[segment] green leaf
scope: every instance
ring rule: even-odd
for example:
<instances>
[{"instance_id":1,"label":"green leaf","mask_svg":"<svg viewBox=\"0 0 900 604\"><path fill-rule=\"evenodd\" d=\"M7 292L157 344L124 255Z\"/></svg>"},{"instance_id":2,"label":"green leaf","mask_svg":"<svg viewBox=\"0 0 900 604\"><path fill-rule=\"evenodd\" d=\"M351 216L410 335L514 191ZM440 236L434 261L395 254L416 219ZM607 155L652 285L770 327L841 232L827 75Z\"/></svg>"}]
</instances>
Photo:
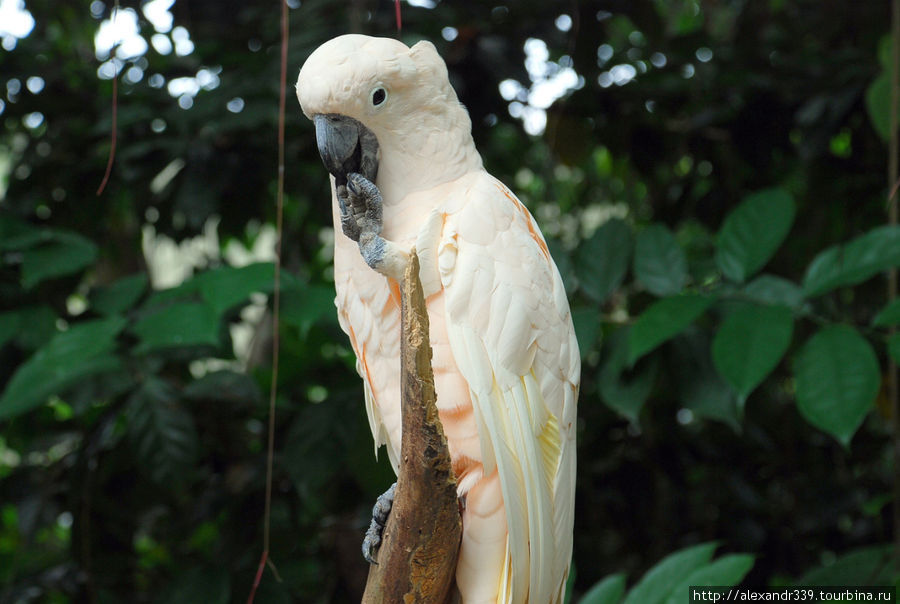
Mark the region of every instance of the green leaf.
<instances>
[{"instance_id":1,"label":"green leaf","mask_svg":"<svg viewBox=\"0 0 900 604\"><path fill-rule=\"evenodd\" d=\"M629 364L633 365L635 361L658 346L679 333L702 314L714 302L713 298L697 294L686 294L656 301L639 316L632 326L629 339Z\"/></svg>"},{"instance_id":2,"label":"green leaf","mask_svg":"<svg viewBox=\"0 0 900 604\"><path fill-rule=\"evenodd\" d=\"M195 278L191 278L174 287L169 288L152 292L141 306L141 310L148 311L156 308L160 308L177 301L198 301L200 297L199 290L200 281Z\"/></svg>"},{"instance_id":3,"label":"green leaf","mask_svg":"<svg viewBox=\"0 0 900 604\"><path fill-rule=\"evenodd\" d=\"M634 261L634 274L636 279L641 282L648 291L657 296L666 296L679 293L686 284L688 276L688 268L685 254L668 228L661 224L655 222L638 233L636 239Z\"/></svg>"},{"instance_id":4,"label":"green leaf","mask_svg":"<svg viewBox=\"0 0 900 604\"><path fill-rule=\"evenodd\" d=\"M844 244L831 247L818 254L807 269L804 279L803 287L806 297L817 296L839 287L856 284L866 280L879 273L900 265L900 226L888 225L874 229Z\"/></svg>"},{"instance_id":5,"label":"green leaf","mask_svg":"<svg viewBox=\"0 0 900 604\"><path fill-rule=\"evenodd\" d=\"M222 370L209 373L191 383L184 389L183 393L186 398L196 400L206 400L220 402L231 402L255 405L262 403L263 398L258 383L245 373L239 373L228 370Z\"/></svg>"},{"instance_id":6,"label":"green leaf","mask_svg":"<svg viewBox=\"0 0 900 604\"><path fill-rule=\"evenodd\" d=\"M881 327L900 324L900 297L892 302L889 302L874 318L872 322L872 326Z\"/></svg>"},{"instance_id":7,"label":"green leaf","mask_svg":"<svg viewBox=\"0 0 900 604\"><path fill-rule=\"evenodd\" d=\"M789 309L778 306L743 305L727 315L714 339L712 347L712 359L717 370L735 389L743 401L776 366L786 351L791 341L793 325L793 316Z\"/></svg>"},{"instance_id":8,"label":"green leaf","mask_svg":"<svg viewBox=\"0 0 900 604\"><path fill-rule=\"evenodd\" d=\"M0 251L20 251L51 239L53 231L46 229L39 229L4 212L0 212Z\"/></svg>"},{"instance_id":9,"label":"green leaf","mask_svg":"<svg viewBox=\"0 0 900 604\"><path fill-rule=\"evenodd\" d=\"M141 468L158 484L185 480L195 460L199 444L192 417L178 402L178 392L167 381L151 376L145 380L130 398L127 413L129 437L133 444Z\"/></svg>"},{"instance_id":10,"label":"green leaf","mask_svg":"<svg viewBox=\"0 0 900 604\"><path fill-rule=\"evenodd\" d=\"M720 269L727 278L737 282L743 282L766 264L781 244L789 232L795 216L795 204L790 194L782 189L775 188L761 191L748 196L726 218L718 235L716 261Z\"/></svg>"},{"instance_id":11,"label":"green leaf","mask_svg":"<svg viewBox=\"0 0 900 604\"><path fill-rule=\"evenodd\" d=\"M601 333L601 317L598 309L591 307L578 307L572 309L571 313L578 341L580 352L582 359L591 351L596 349L596 342Z\"/></svg>"},{"instance_id":12,"label":"green leaf","mask_svg":"<svg viewBox=\"0 0 900 604\"><path fill-rule=\"evenodd\" d=\"M744 286L742 293L753 301L765 304L779 305L794 309L801 309L805 302L802 288L793 282L773 275L763 274Z\"/></svg>"},{"instance_id":13,"label":"green leaf","mask_svg":"<svg viewBox=\"0 0 900 604\"><path fill-rule=\"evenodd\" d=\"M618 573L609 576L598 582L579 600L579 604L617 604L621 602L625 591L626 581L624 573Z\"/></svg>"},{"instance_id":14,"label":"green leaf","mask_svg":"<svg viewBox=\"0 0 900 604\"><path fill-rule=\"evenodd\" d=\"M621 219L611 219L602 225L591 238L584 241L577 250L576 261L576 274L585 293L596 302L601 303L621 284L627 271L632 249L631 229Z\"/></svg>"},{"instance_id":15,"label":"green leaf","mask_svg":"<svg viewBox=\"0 0 900 604\"><path fill-rule=\"evenodd\" d=\"M131 327L131 331L141 340L134 350L138 355L169 348L189 346L217 346L219 342L219 332L220 322L213 308L203 303L190 302L174 304L141 319Z\"/></svg>"},{"instance_id":16,"label":"green leaf","mask_svg":"<svg viewBox=\"0 0 900 604\"><path fill-rule=\"evenodd\" d=\"M256 292L267 293L272 292L274 285L274 265L268 262L247 265L239 268L231 267L223 267L208 271L197 276L198 287L202 297L214 311L218 315L238 304L247 300L251 294Z\"/></svg>"},{"instance_id":17,"label":"green leaf","mask_svg":"<svg viewBox=\"0 0 900 604\"><path fill-rule=\"evenodd\" d=\"M332 478L338 471L345 459L347 447L355 435L354 424L342 417L343 411L340 406L329 404L306 404L300 408L286 438L282 456L284 466L300 496L307 499L310 506L317 506ZM371 441L367 449L371 454Z\"/></svg>"},{"instance_id":18,"label":"green leaf","mask_svg":"<svg viewBox=\"0 0 900 604\"><path fill-rule=\"evenodd\" d=\"M654 357L646 363L641 364L632 371L628 371L628 349L630 328L624 326L611 334L605 347L607 356L600 373L598 383L601 396L608 406L633 422L637 422L641 408L652 391L658 371L658 361Z\"/></svg>"},{"instance_id":19,"label":"green leaf","mask_svg":"<svg viewBox=\"0 0 900 604\"><path fill-rule=\"evenodd\" d=\"M336 319L336 312L334 303L335 297L334 287L315 285L307 285L309 286L287 289L282 293L280 315L282 323L295 326L305 335L314 324L323 319L327 319L333 323Z\"/></svg>"},{"instance_id":20,"label":"green leaf","mask_svg":"<svg viewBox=\"0 0 900 604\"><path fill-rule=\"evenodd\" d=\"M97 256L97 246L91 241L79 235L72 233L55 232L52 241L24 251L22 260L21 277L23 287L29 289L45 280L70 274L80 271L93 263Z\"/></svg>"},{"instance_id":21,"label":"green leaf","mask_svg":"<svg viewBox=\"0 0 900 604\"><path fill-rule=\"evenodd\" d=\"M577 574L577 570L574 561L570 566L569 572L567 577L564 591L563 604L572 604L573 600L574 585L575 585Z\"/></svg>"},{"instance_id":22,"label":"green leaf","mask_svg":"<svg viewBox=\"0 0 900 604\"><path fill-rule=\"evenodd\" d=\"M711 344L705 333L698 329L691 327L672 341L672 352L669 359L675 378L677 400L699 417L718 420L726 423L738 433L741 429L738 397L733 389L714 368L710 354Z\"/></svg>"},{"instance_id":23,"label":"green leaf","mask_svg":"<svg viewBox=\"0 0 900 604\"><path fill-rule=\"evenodd\" d=\"M754 565L754 556L746 554L733 554L724 556L691 572L671 593L666 604L681 604L686 601L690 586L720 586L729 587L739 584Z\"/></svg>"},{"instance_id":24,"label":"green leaf","mask_svg":"<svg viewBox=\"0 0 900 604\"><path fill-rule=\"evenodd\" d=\"M44 403L51 394L59 394L66 388L90 375L115 369L120 366L120 361L110 353L115 345L115 338L125 326L125 320L119 317L90 321L72 326L68 331L59 333L15 371L0 399L0 419L7 419L30 410Z\"/></svg>"},{"instance_id":25,"label":"green leaf","mask_svg":"<svg viewBox=\"0 0 900 604\"><path fill-rule=\"evenodd\" d=\"M17 311L10 311L8 312L0 313L0 348L15 336L19 330L20 320L20 313Z\"/></svg>"},{"instance_id":26,"label":"green leaf","mask_svg":"<svg viewBox=\"0 0 900 604\"><path fill-rule=\"evenodd\" d=\"M89 305L91 309L100 314L111 315L123 313L133 307L146 290L148 285L148 280L146 274L141 273L122 278L107 286L95 289L89 296Z\"/></svg>"},{"instance_id":27,"label":"green leaf","mask_svg":"<svg viewBox=\"0 0 900 604\"><path fill-rule=\"evenodd\" d=\"M900 364L900 332L894 334L889 337L887 347L889 355L891 356L896 363Z\"/></svg>"},{"instance_id":28,"label":"green leaf","mask_svg":"<svg viewBox=\"0 0 900 604\"><path fill-rule=\"evenodd\" d=\"M877 52L879 64L886 70L892 69L893 53L893 44L891 34L885 34L880 38Z\"/></svg>"},{"instance_id":29,"label":"green leaf","mask_svg":"<svg viewBox=\"0 0 900 604\"><path fill-rule=\"evenodd\" d=\"M812 586L851 585L863 586L889 585L893 583L893 564L892 547L888 545L880 545L856 550L838 557L830 563L809 571L795 584L799 585Z\"/></svg>"},{"instance_id":30,"label":"green leaf","mask_svg":"<svg viewBox=\"0 0 900 604\"><path fill-rule=\"evenodd\" d=\"M806 342L795 362L797 404L801 413L811 424L832 435L845 446L849 446L850 440L873 405L880 386L880 374L877 359L868 342L852 328L844 325L834 325L822 329Z\"/></svg>"},{"instance_id":31,"label":"green leaf","mask_svg":"<svg viewBox=\"0 0 900 604\"><path fill-rule=\"evenodd\" d=\"M671 593L682 581L684 577L709 561L718 543L710 542L687 548L671 554L658 563L646 573L642 579L630 590L623 604L656 604L665 601Z\"/></svg>"},{"instance_id":32,"label":"green leaf","mask_svg":"<svg viewBox=\"0 0 900 604\"><path fill-rule=\"evenodd\" d=\"M16 338L16 343L21 347L30 351L36 350L47 343L58 333L56 326L58 318L52 308L45 304L22 306L19 310L19 326L27 326L27 329L19 329Z\"/></svg>"},{"instance_id":33,"label":"green leaf","mask_svg":"<svg viewBox=\"0 0 900 604\"><path fill-rule=\"evenodd\" d=\"M873 128L883 141L888 141L890 137L890 108L891 104L890 73L885 69L868 87L865 94L866 108Z\"/></svg>"}]
</instances>

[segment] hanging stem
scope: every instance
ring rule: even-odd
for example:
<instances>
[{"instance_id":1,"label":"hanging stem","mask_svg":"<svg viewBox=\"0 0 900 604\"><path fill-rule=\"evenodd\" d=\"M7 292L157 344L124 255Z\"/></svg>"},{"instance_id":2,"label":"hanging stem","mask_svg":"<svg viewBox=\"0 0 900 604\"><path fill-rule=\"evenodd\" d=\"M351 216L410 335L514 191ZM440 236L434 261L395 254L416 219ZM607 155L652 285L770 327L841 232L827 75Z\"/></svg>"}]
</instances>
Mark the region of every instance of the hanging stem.
<instances>
[{"instance_id":1,"label":"hanging stem","mask_svg":"<svg viewBox=\"0 0 900 604\"><path fill-rule=\"evenodd\" d=\"M288 7L285 0L280 0L281 8L281 50L279 108L278 117L278 160L276 214L276 234L273 297L272 373L269 396L266 470L265 504L263 525L263 549L247 604L252 604L266 565L270 567L280 582L277 570L269 557L274 454L275 417L280 349L279 327L280 321L280 287L281 255L283 228L283 213L285 150L286 81L288 48Z\"/></svg>"},{"instance_id":2,"label":"hanging stem","mask_svg":"<svg viewBox=\"0 0 900 604\"><path fill-rule=\"evenodd\" d=\"M116 52L119 42L117 41L113 46L110 52L110 60L113 66L114 74L112 81L112 103L111 122L110 149L107 164L103 178L95 195L100 196L104 190L110 177L111 171L114 161L117 139L118 78L119 74L116 65ZM111 16L111 21L114 23L117 17L120 2L116 0Z\"/></svg>"}]
</instances>

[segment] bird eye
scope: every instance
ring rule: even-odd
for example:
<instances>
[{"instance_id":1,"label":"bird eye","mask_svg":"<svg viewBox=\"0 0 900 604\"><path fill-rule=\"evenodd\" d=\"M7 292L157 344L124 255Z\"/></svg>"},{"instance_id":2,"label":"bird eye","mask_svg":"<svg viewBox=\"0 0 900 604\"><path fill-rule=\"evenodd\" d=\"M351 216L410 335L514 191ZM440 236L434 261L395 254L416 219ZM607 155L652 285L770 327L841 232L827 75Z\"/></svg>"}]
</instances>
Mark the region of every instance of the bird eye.
<instances>
[{"instance_id":1,"label":"bird eye","mask_svg":"<svg viewBox=\"0 0 900 604\"><path fill-rule=\"evenodd\" d=\"M373 106L380 106L386 101L387 97L387 91L382 87L376 87L371 93L371 102Z\"/></svg>"}]
</instances>

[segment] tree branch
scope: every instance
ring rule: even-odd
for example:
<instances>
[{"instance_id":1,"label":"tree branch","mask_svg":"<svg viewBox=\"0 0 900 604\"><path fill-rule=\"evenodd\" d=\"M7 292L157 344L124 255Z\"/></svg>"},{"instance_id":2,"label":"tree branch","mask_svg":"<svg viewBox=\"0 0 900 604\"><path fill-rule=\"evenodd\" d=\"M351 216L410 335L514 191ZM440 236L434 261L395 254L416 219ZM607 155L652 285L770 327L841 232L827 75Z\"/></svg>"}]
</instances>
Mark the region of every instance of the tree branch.
<instances>
[{"instance_id":1,"label":"tree branch","mask_svg":"<svg viewBox=\"0 0 900 604\"><path fill-rule=\"evenodd\" d=\"M432 353L429 341L429 325L419 274L419 261L413 250L402 285L401 395L402 415L401 463L394 503L384 533L376 564L370 568L363 604L426 602L440 604L447 601L454 576L461 534L461 521L456 493L456 482L446 441L438 415L431 362Z\"/></svg>"}]
</instances>

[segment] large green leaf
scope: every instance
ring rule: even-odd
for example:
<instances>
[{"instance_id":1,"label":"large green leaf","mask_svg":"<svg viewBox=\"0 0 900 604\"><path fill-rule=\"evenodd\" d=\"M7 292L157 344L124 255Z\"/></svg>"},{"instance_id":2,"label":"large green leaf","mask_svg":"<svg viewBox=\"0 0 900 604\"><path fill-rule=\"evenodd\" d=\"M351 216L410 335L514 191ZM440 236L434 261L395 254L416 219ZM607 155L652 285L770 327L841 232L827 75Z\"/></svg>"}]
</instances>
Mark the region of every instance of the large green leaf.
<instances>
[{"instance_id":1,"label":"large green leaf","mask_svg":"<svg viewBox=\"0 0 900 604\"><path fill-rule=\"evenodd\" d=\"M355 425L342 417L342 407L331 404L305 404L298 409L296 419L287 434L282 457L285 468L300 496L308 500L308 506L313 507L319 505L327 484L332 483L332 478L345 460L347 447L355 435ZM371 452L371 440L367 450Z\"/></svg>"},{"instance_id":2,"label":"large green leaf","mask_svg":"<svg viewBox=\"0 0 900 604\"><path fill-rule=\"evenodd\" d=\"M308 286L291 288L282 292L280 312L281 322L298 327L302 334L306 334L313 324L323 319L334 322L336 318L336 312L334 303L335 297L334 288L329 286L309 285Z\"/></svg>"},{"instance_id":3,"label":"large green leaf","mask_svg":"<svg viewBox=\"0 0 900 604\"><path fill-rule=\"evenodd\" d=\"M13 216L9 213L3 211L0 207L0 251L20 251L47 240L50 238L50 231L37 228Z\"/></svg>"},{"instance_id":4,"label":"large green leaf","mask_svg":"<svg viewBox=\"0 0 900 604\"><path fill-rule=\"evenodd\" d=\"M576 261L576 273L584 292L596 302L601 303L621 284L627 271L632 249L631 229L621 219L611 219L602 225L593 236L582 243L577 252Z\"/></svg>"},{"instance_id":5,"label":"large green leaf","mask_svg":"<svg viewBox=\"0 0 900 604\"><path fill-rule=\"evenodd\" d=\"M146 291L148 283L147 274L139 273L122 278L107 286L99 288L91 292L89 299L90 308L99 314L110 315L122 313L131 308Z\"/></svg>"},{"instance_id":6,"label":"large green leaf","mask_svg":"<svg viewBox=\"0 0 900 604\"><path fill-rule=\"evenodd\" d=\"M793 316L789 309L779 306L748 305L741 306L726 316L714 339L712 347L712 359L717 370L735 389L744 401L750 393L776 366L786 351L791 341L793 325Z\"/></svg>"},{"instance_id":7,"label":"large green leaf","mask_svg":"<svg viewBox=\"0 0 900 604\"><path fill-rule=\"evenodd\" d=\"M16 311L10 311L8 312L0 313L0 347L13 338L19 330L20 320L20 313Z\"/></svg>"},{"instance_id":8,"label":"large green leaf","mask_svg":"<svg viewBox=\"0 0 900 604\"><path fill-rule=\"evenodd\" d=\"M633 364L638 359L680 332L703 313L714 302L713 298L698 294L687 294L658 300L645 310L636 320L632 326L629 339L629 364Z\"/></svg>"},{"instance_id":9,"label":"large green leaf","mask_svg":"<svg viewBox=\"0 0 900 604\"><path fill-rule=\"evenodd\" d=\"M172 304L159 311L142 318L132 326L131 331L141 340L135 349L136 353L142 354L169 348L189 346L215 346L219 344L219 333L220 321L214 309L207 304L194 302Z\"/></svg>"},{"instance_id":10,"label":"large green leaf","mask_svg":"<svg viewBox=\"0 0 900 604\"><path fill-rule=\"evenodd\" d=\"M51 241L24 251L22 257L21 278L23 287L29 289L41 282L48 279L67 275L80 271L93 263L97 256L97 246L91 241L79 235L72 233L55 232Z\"/></svg>"},{"instance_id":11,"label":"large green leaf","mask_svg":"<svg viewBox=\"0 0 900 604\"><path fill-rule=\"evenodd\" d=\"M158 377L148 377L130 398L127 412L129 437L134 445L137 458L143 471L159 484L186 479L196 457L199 445L192 417L178 402L178 393L172 385Z\"/></svg>"},{"instance_id":12,"label":"large green leaf","mask_svg":"<svg viewBox=\"0 0 900 604\"><path fill-rule=\"evenodd\" d=\"M597 340L601 333L601 314L597 308L584 306L572 308L571 313L578 341L580 353L582 359L590 352L596 349Z\"/></svg>"},{"instance_id":13,"label":"large green leaf","mask_svg":"<svg viewBox=\"0 0 900 604\"><path fill-rule=\"evenodd\" d=\"M198 281L198 287L202 297L214 310L216 314L220 314L239 303L246 301L252 293L258 292L265 293L271 292L274 286L274 265L268 262L252 264L238 268L232 267L221 267L201 274L194 278Z\"/></svg>"},{"instance_id":14,"label":"large green leaf","mask_svg":"<svg viewBox=\"0 0 900 604\"><path fill-rule=\"evenodd\" d=\"M871 325L878 327L896 325L900 324L900 298L888 303L874 318Z\"/></svg>"},{"instance_id":15,"label":"large green leaf","mask_svg":"<svg viewBox=\"0 0 900 604\"><path fill-rule=\"evenodd\" d=\"M895 581L893 548L889 545L880 545L872 547L862 548L840 556L829 563L809 571L797 582L797 586L818 586L851 585L867 586L890 585Z\"/></svg>"},{"instance_id":16,"label":"large green leaf","mask_svg":"<svg viewBox=\"0 0 900 604\"><path fill-rule=\"evenodd\" d=\"M676 587L680 585L685 576L709 562L718 544L710 542L690 547L671 554L651 568L644 576L629 592L623 604L656 604L665 601Z\"/></svg>"},{"instance_id":17,"label":"large green leaf","mask_svg":"<svg viewBox=\"0 0 900 604\"><path fill-rule=\"evenodd\" d=\"M900 364L900 332L894 334L889 337L887 346L888 352L895 363Z\"/></svg>"},{"instance_id":18,"label":"large green leaf","mask_svg":"<svg viewBox=\"0 0 900 604\"><path fill-rule=\"evenodd\" d=\"M0 419L6 419L30 410L44 403L50 395L60 393L66 388L90 375L115 369L120 366L120 361L111 352L115 345L115 338L125 326L125 321L121 316L107 319L90 321L72 326L69 330L58 334L17 369L10 380L0 400Z\"/></svg>"},{"instance_id":19,"label":"large green leaf","mask_svg":"<svg viewBox=\"0 0 900 604\"><path fill-rule=\"evenodd\" d=\"M717 586L730 587L739 584L754 565L754 556L746 554L733 554L724 556L690 572L672 592L667 600L666 604L681 604L688 600L690 586L707 587Z\"/></svg>"},{"instance_id":20,"label":"large green leaf","mask_svg":"<svg viewBox=\"0 0 900 604\"><path fill-rule=\"evenodd\" d=\"M842 325L834 325L822 329L807 342L798 355L795 364L797 405L802 415L812 424L833 436L846 446L873 405L880 386L880 373L876 356L868 342L853 328Z\"/></svg>"},{"instance_id":21,"label":"large green leaf","mask_svg":"<svg viewBox=\"0 0 900 604\"><path fill-rule=\"evenodd\" d=\"M889 72L886 68L868 87L865 94L866 107L872 126L882 140L886 141L890 140L890 109L891 105L890 78Z\"/></svg>"},{"instance_id":22,"label":"large green leaf","mask_svg":"<svg viewBox=\"0 0 900 604\"><path fill-rule=\"evenodd\" d=\"M658 360L650 359L631 370L628 363L629 327L623 327L613 332L609 337L605 347L606 357L599 374L598 385L602 399L608 406L632 421L636 422L643 404L649 396L654 385L658 371Z\"/></svg>"},{"instance_id":23,"label":"large green leaf","mask_svg":"<svg viewBox=\"0 0 900 604\"><path fill-rule=\"evenodd\" d=\"M844 244L831 247L818 254L807 269L802 287L807 296L817 296L838 287L857 284L893 267L900 266L900 226L889 225L876 228Z\"/></svg>"},{"instance_id":24,"label":"large green leaf","mask_svg":"<svg viewBox=\"0 0 900 604\"><path fill-rule=\"evenodd\" d=\"M633 269L635 277L651 293L657 296L666 296L679 293L686 284L688 276L688 267L685 254L673 235L665 225L655 223L648 226L638 233L636 238Z\"/></svg>"},{"instance_id":25,"label":"large green leaf","mask_svg":"<svg viewBox=\"0 0 900 604\"><path fill-rule=\"evenodd\" d=\"M805 301L802 288L794 282L770 274L762 274L742 288L741 293L752 301L767 304L784 306L794 309L799 309L803 307Z\"/></svg>"},{"instance_id":26,"label":"large green leaf","mask_svg":"<svg viewBox=\"0 0 900 604\"><path fill-rule=\"evenodd\" d=\"M606 577L602 580L598 582L580 599L578 604L619 604L622 600L625 591L626 581L624 573L618 573Z\"/></svg>"},{"instance_id":27,"label":"large green leaf","mask_svg":"<svg viewBox=\"0 0 900 604\"><path fill-rule=\"evenodd\" d=\"M716 261L725 276L734 281L743 282L766 264L779 247L790 230L795 214L795 204L790 194L782 189L775 188L761 191L748 196L726 218L718 235Z\"/></svg>"},{"instance_id":28,"label":"large green leaf","mask_svg":"<svg viewBox=\"0 0 900 604\"><path fill-rule=\"evenodd\" d=\"M261 404L263 399L261 391L256 381L247 374L228 370L221 370L208 373L202 377L192 382L184 388L183 393L185 398L197 400L207 400L220 402L231 402L255 405Z\"/></svg>"},{"instance_id":29,"label":"large green leaf","mask_svg":"<svg viewBox=\"0 0 900 604\"><path fill-rule=\"evenodd\" d=\"M45 304L32 304L18 309L20 327L15 339L17 345L29 351L34 351L48 343L58 332L57 327L58 317L52 308ZM21 329L24 325L28 329Z\"/></svg>"},{"instance_id":30,"label":"large green leaf","mask_svg":"<svg viewBox=\"0 0 900 604\"><path fill-rule=\"evenodd\" d=\"M676 394L679 402L699 417L718 420L726 423L737 432L741 430L740 417L740 407L737 394L715 369L711 357L709 337L699 329L691 327L671 341L672 353L668 358L675 380Z\"/></svg>"},{"instance_id":31,"label":"large green leaf","mask_svg":"<svg viewBox=\"0 0 900 604\"><path fill-rule=\"evenodd\" d=\"M156 308L160 308L177 301L196 301L200 299L199 287L200 281L195 278L189 278L177 286L165 289L153 291L147 298L145 302L141 305L141 309L147 311Z\"/></svg>"}]
</instances>

